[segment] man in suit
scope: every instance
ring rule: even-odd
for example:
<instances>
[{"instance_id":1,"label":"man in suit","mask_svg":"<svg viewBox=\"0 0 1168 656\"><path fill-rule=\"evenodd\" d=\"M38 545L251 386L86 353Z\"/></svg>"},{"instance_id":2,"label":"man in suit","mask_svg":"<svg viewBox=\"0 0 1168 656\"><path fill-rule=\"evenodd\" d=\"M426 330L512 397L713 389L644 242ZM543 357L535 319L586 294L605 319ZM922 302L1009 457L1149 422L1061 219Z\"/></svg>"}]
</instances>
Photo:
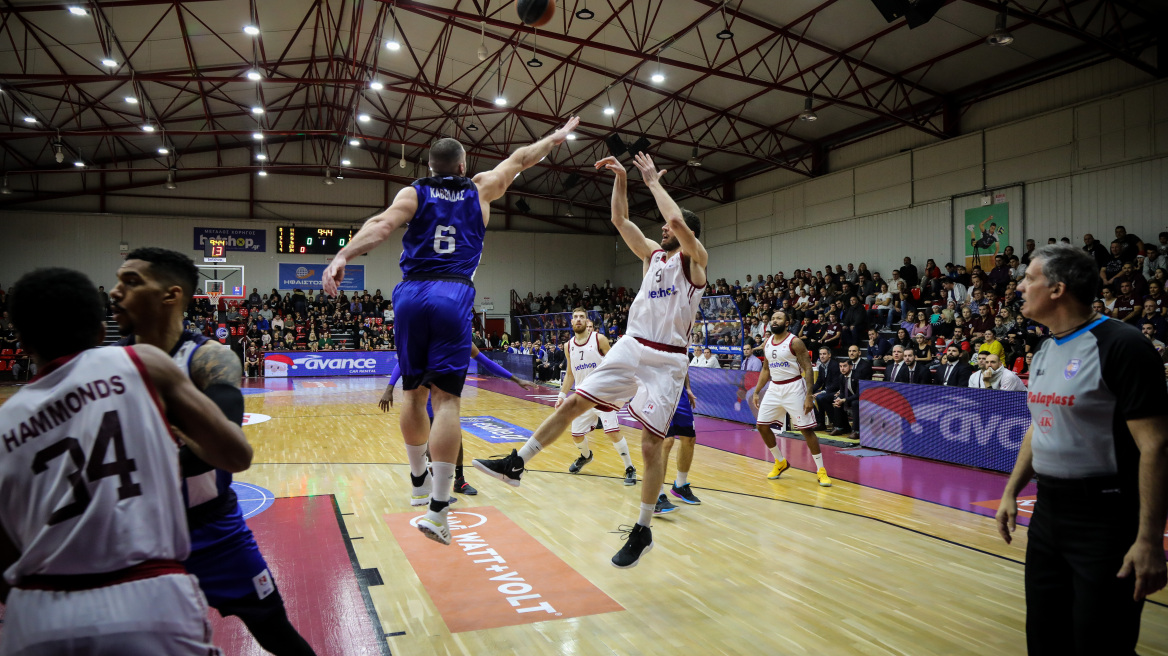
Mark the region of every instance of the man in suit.
<instances>
[{"instance_id":1,"label":"man in suit","mask_svg":"<svg viewBox=\"0 0 1168 656\"><path fill-rule=\"evenodd\" d=\"M892 353L893 360L887 364L884 378L886 382L909 383L908 371L905 365L904 359L905 351L904 347L898 344L892 347Z\"/></svg>"},{"instance_id":2,"label":"man in suit","mask_svg":"<svg viewBox=\"0 0 1168 656\"><path fill-rule=\"evenodd\" d=\"M840 371L836 363L832 361L830 349L824 347L819 350L819 359L814 365L815 383L812 390L815 398L815 410L818 424L817 429L821 430L826 428L826 420L831 415L825 416L825 410L829 405L832 394L828 391L840 375Z\"/></svg>"},{"instance_id":3,"label":"man in suit","mask_svg":"<svg viewBox=\"0 0 1168 656\"><path fill-rule=\"evenodd\" d=\"M861 358L861 351L859 346L854 344L848 348L848 358L852 365L853 371L855 371L857 376L860 380L872 380L873 374L873 368L870 361Z\"/></svg>"},{"instance_id":4,"label":"man in suit","mask_svg":"<svg viewBox=\"0 0 1168 656\"><path fill-rule=\"evenodd\" d=\"M921 361L917 361L915 353L912 349L908 349L904 353L905 370L907 371L906 382L913 384L931 384L931 375L927 363Z\"/></svg>"},{"instance_id":5,"label":"man in suit","mask_svg":"<svg viewBox=\"0 0 1168 656\"><path fill-rule=\"evenodd\" d=\"M952 344L947 347L941 364L933 375L933 384L944 386L961 387L967 387L970 376L973 372L973 368L964 362L960 348Z\"/></svg>"},{"instance_id":6,"label":"man in suit","mask_svg":"<svg viewBox=\"0 0 1168 656\"><path fill-rule=\"evenodd\" d=\"M830 435L837 436L847 433L852 438L858 438L857 430L859 425L856 416L859 397L859 380L852 368L850 359L839 362L840 377L832 383L833 387L829 391L832 395L832 411L835 428L831 431Z\"/></svg>"}]
</instances>

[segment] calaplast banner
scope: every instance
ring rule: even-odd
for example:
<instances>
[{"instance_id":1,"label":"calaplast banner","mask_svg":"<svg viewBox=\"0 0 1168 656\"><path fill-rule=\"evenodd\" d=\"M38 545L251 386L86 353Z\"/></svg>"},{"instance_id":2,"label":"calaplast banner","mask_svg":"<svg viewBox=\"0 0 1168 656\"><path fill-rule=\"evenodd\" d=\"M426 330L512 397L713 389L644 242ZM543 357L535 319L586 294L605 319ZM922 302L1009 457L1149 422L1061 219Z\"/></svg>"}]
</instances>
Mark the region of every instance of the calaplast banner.
<instances>
[{"instance_id":1,"label":"calaplast banner","mask_svg":"<svg viewBox=\"0 0 1168 656\"><path fill-rule=\"evenodd\" d=\"M881 382L861 381L859 416L861 446L1004 472L1012 471L1025 433L1031 423L1026 392Z\"/></svg>"}]
</instances>

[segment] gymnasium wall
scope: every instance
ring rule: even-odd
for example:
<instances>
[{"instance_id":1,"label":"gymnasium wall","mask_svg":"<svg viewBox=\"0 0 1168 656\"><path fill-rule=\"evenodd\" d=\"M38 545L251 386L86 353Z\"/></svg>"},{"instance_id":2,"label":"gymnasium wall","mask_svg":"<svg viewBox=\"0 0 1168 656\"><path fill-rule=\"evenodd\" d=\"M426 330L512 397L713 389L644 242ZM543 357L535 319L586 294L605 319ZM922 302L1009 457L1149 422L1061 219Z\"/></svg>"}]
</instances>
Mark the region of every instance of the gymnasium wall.
<instances>
[{"instance_id":1,"label":"gymnasium wall","mask_svg":"<svg viewBox=\"0 0 1168 656\"><path fill-rule=\"evenodd\" d=\"M116 282L114 273L122 261L118 244L125 240L131 249L144 246L158 246L180 251L201 262L202 252L192 250L194 227L267 229L267 252L260 253L229 252L228 264L245 266L248 287L256 287L267 294L277 281L277 262L299 262L325 269L329 256L283 255L276 253L276 222L104 214L9 212L0 215L5 237L0 243L0 284L7 288L23 273L40 266L65 266L80 270L108 289ZM615 261L614 237L488 231L482 261L476 276L477 302L489 296L497 308L487 316L508 314L510 291L549 291L574 282L601 282L612 277ZM359 257L352 263L365 265L368 290L379 288L387 295L401 277L398 262L401 252L400 237L392 238L368 256Z\"/></svg>"},{"instance_id":2,"label":"gymnasium wall","mask_svg":"<svg viewBox=\"0 0 1168 656\"><path fill-rule=\"evenodd\" d=\"M1068 237L1077 245L1086 231L1108 243L1117 223L1152 243L1168 223L1168 82L1160 82L1061 108L939 142L918 146L871 162L800 182L787 173L767 174L766 182L788 186L699 212L703 220L703 240L711 255L710 277L745 280L745 275L862 262L885 275L908 255L920 266L930 256L942 264L963 252L963 211L980 205L983 194L1001 194L1010 203L1013 243L1018 251L1027 236L1043 244L1047 237ZM1008 98L972 117L980 123L1018 114L1019 107L1036 105L1042 97L1023 89L1030 105ZM616 283L639 284L640 264L623 248L616 260ZM739 188L757 189L758 180L745 180ZM1099 69L1072 75L1101 78ZM1070 95L1076 86L1060 82ZM880 148L878 139L864 148Z\"/></svg>"}]
</instances>

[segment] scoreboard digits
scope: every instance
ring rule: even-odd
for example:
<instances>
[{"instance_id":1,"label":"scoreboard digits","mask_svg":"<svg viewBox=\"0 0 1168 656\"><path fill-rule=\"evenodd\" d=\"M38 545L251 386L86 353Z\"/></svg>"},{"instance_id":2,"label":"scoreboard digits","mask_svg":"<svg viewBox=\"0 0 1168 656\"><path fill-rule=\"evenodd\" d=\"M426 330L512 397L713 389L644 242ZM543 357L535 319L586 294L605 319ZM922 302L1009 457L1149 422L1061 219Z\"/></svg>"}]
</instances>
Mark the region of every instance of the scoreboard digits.
<instances>
[{"instance_id":1,"label":"scoreboard digits","mask_svg":"<svg viewBox=\"0 0 1168 656\"><path fill-rule=\"evenodd\" d=\"M277 231L278 253L295 254L320 254L335 255L350 242L355 232L352 228L328 228L304 226L278 226Z\"/></svg>"}]
</instances>

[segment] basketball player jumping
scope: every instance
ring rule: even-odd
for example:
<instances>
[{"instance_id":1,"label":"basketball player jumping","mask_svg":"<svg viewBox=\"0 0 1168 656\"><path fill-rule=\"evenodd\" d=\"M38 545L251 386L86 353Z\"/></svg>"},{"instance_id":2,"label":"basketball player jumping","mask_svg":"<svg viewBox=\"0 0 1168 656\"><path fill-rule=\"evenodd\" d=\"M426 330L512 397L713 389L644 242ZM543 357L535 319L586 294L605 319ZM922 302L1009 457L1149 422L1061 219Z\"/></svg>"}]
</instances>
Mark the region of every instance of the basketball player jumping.
<instances>
[{"instance_id":1,"label":"basketball player jumping","mask_svg":"<svg viewBox=\"0 0 1168 656\"><path fill-rule=\"evenodd\" d=\"M650 525L664 476L663 443L681 394L688 365L686 350L691 327L706 284L707 251L698 240L701 225L696 215L677 206L659 181L665 171L658 171L649 155L640 152L633 159L665 220L660 245L646 238L640 229L628 219L626 168L612 156L596 163L596 167L609 169L615 176L612 203L612 221L634 254L642 259L644 279L630 308L626 337L618 341L584 383L542 423L522 449L504 458L488 460L475 459L474 467L517 488L526 464L542 449L556 440L575 418L594 407L613 412L628 401L630 414L642 423L642 453L645 468L639 518L627 535L625 545L611 560L617 568L633 567L653 545Z\"/></svg>"},{"instance_id":2,"label":"basketball player jumping","mask_svg":"<svg viewBox=\"0 0 1168 656\"><path fill-rule=\"evenodd\" d=\"M782 423L789 412L793 429L800 430L817 467L817 478L820 486L830 487L832 483L824 467L817 436L814 431L815 426L813 386L813 368L806 348L801 339L789 331L789 318L785 311L779 310L772 314L770 324L771 337L762 345L769 368L769 376L761 374L751 399L752 405L757 411L757 427L767 447L775 457L775 465L767 478L776 479L790 466L784 457L771 429L771 423ZM767 388L764 398L763 387Z\"/></svg>"},{"instance_id":3,"label":"basketball player jumping","mask_svg":"<svg viewBox=\"0 0 1168 656\"><path fill-rule=\"evenodd\" d=\"M481 258L486 226L490 217L490 202L500 198L520 172L537 164L555 146L564 142L580 121L574 116L560 129L537 142L519 149L492 170L467 178L466 152L456 139L439 139L429 150L430 177L420 179L400 191L389 208L368 220L350 242L339 252L322 276L325 293L335 295L349 260L374 249L399 227L406 226L400 263L404 280L393 291L399 361L402 371L406 399L399 418L411 470L413 497L430 491L430 510L416 525L429 538L447 545L451 540L446 518L461 435L459 418L460 398L470 357L474 294L473 277ZM429 397L434 408L433 441L424 408ZM428 474L426 455L428 447L433 460Z\"/></svg>"},{"instance_id":4,"label":"basketball player jumping","mask_svg":"<svg viewBox=\"0 0 1168 656\"><path fill-rule=\"evenodd\" d=\"M27 656L85 655L95 656L150 655L205 656L222 654L212 643L205 602L197 581L181 564L190 551L175 438L168 426L175 425L193 456L225 471L239 472L251 465L252 452L238 424L228 419L208 396L201 394L165 353L149 345L121 348L95 348L103 342L105 311L94 285L80 272L58 269L39 269L20 278L9 297L9 309L24 348L39 366L39 376L18 391L0 409L0 568L0 601L7 603L0 654Z\"/></svg>"},{"instance_id":5,"label":"basketball player jumping","mask_svg":"<svg viewBox=\"0 0 1168 656\"><path fill-rule=\"evenodd\" d=\"M312 649L289 621L282 596L244 518L231 483L231 473L214 468L185 447L179 453L192 549L184 566L197 577L210 605L224 617L237 615L262 648L278 656L315 654ZM215 402L232 421L242 425L245 404L240 389L242 369L239 357L223 344L183 329L183 315L197 287L199 273L193 261L183 253L157 248L141 248L130 252L117 272L118 284L110 293L113 316L124 336L119 345L148 344L166 352L201 392Z\"/></svg>"},{"instance_id":6,"label":"basketball player jumping","mask_svg":"<svg viewBox=\"0 0 1168 656\"><path fill-rule=\"evenodd\" d=\"M566 374L555 405L557 409L568 398L563 390L572 390L585 381L591 372L597 368L611 348L607 338L588 328L587 312L582 308L575 308L572 315L573 338L564 344L563 349L566 356ZM594 407L586 410L571 423L571 434L581 455L569 467L569 473L579 473L593 458L587 435L594 429L599 414L605 434L609 435L625 466L625 486L635 485L637 472L630 457L626 439L622 436L616 411L604 412Z\"/></svg>"},{"instance_id":7,"label":"basketball player jumping","mask_svg":"<svg viewBox=\"0 0 1168 656\"><path fill-rule=\"evenodd\" d=\"M482 371L494 376L510 380L525 390L535 389L536 385L530 382L520 379L479 351L477 347L472 344L471 351L471 358L475 360ZM455 493L467 495L478 495L477 490L468 484L465 479L463 469L464 450L460 440L455 469L455 476L453 489ZM393 405L395 387L401 376L400 364L396 362L389 381L378 404L382 412L387 412ZM427 504L429 499L427 493L411 497L411 505L418 506ZM432 427L434 415L431 401L427 399L426 410Z\"/></svg>"}]
</instances>

